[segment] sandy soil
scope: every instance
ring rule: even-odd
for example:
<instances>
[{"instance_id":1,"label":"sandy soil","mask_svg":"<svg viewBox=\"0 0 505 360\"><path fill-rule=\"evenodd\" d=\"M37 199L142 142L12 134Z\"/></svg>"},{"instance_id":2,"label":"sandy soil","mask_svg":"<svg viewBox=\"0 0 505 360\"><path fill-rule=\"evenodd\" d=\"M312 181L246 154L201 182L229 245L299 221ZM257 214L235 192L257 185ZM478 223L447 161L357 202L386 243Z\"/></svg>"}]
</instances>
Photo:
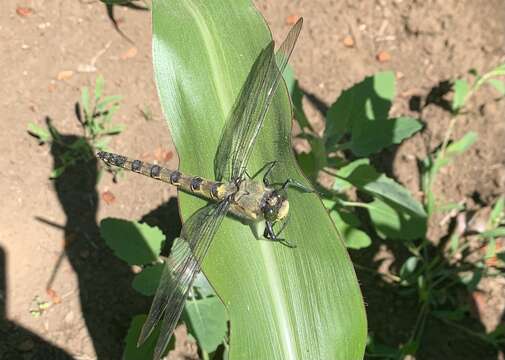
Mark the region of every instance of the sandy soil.
<instances>
[{"instance_id":1,"label":"sandy soil","mask_svg":"<svg viewBox=\"0 0 505 360\"><path fill-rule=\"evenodd\" d=\"M161 184L130 176L116 184L106 175L96 186L96 164L79 171L72 170L57 182L48 179L57 149L39 145L26 132L28 121L42 125L48 117L69 141L78 136L79 127L74 115L74 103L79 100L81 87L92 85L98 73L105 76L107 94L121 94L124 100L114 121L127 125L125 132L114 138L111 147L118 152L149 159L174 150L160 111L152 75L150 44L150 17L148 12L116 7L115 14L121 29L133 42L128 41L114 30L104 6L100 2L25 0L3 0L0 6L0 63L2 124L0 200L0 359L119 359L130 317L148 309L149 301L131 290L132 269L113 256L98 237L97 222L106 215L136 220L158 211L176 193ZM292 62L302 88L327 107L343 89L380 70L391 69L397 73L398 97L393 109L394 114L409 114L421 118L426 127L425 131L378 159L382 169L420 196L417 162L442 141L450 116L438 103L419 108L416 103L426 104L428 95L443 82L464 75L471 67L483 72L505 60L505 4L499 0L483 1L432 0L423 2L398 0L336 1L258 1L257 6L268 20L277 41L288 31L288 15L303 16L306 22ZM437 184L439 195L448 201L463 202L476 212L487 209L505 189L505 141L504 102L495 102L493 91L485 89L472 100L472 111L462 116L455 129L455 138L471 130L479 134L478 144L445 170ZM415 315L411 310L416 305L396 297L387 284L358 271L367 305L370 329L383 343L395 346L407 340ZM449 353L459 359L498 359L499 353L478 341L433 321L429 323L425 342L430 345L419 354L419 359L447 359ZM501 322L505 303L496 299L505 298L503 281L486 281L473 326ZM448 229L437 218L430 230L430 238L435 240L445 235ZM31 313L36 298L54 303L38 317ZM323 115L307 100L306 111L317 127ZM168 207L171 217L167 231L178 231L173 199ZM353 257L360 263L372 259L378 245ZM101 196L108 190L114 194L116 200L107 205ZM379 52L388 52L390 59L383 62L376 60ZM344 45L345 36L351 36L354 42L352 48ZM140 111L148 109L153 118L147 121ZM175 168L178 159L174 156L165 164ZM386 244L393 253L395 244ZM88 72L92 64L97 71ZM48 285L55 293L46 292Z\"/></svg>"}]
</instances>

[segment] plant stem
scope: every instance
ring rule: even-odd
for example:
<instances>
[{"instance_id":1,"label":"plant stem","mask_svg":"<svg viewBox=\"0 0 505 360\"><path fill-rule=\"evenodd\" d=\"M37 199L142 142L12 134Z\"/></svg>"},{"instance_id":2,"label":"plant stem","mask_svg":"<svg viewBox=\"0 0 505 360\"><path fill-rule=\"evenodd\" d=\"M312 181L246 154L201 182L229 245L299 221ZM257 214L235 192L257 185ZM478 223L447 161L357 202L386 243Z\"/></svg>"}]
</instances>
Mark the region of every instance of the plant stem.
<instances>
[{"instance_id":1,"label":"plant stem","mask_svg":"<svg viewBox=\"0 0 505 360\"><path fill-rule=\"evenodd\" d=\"M366 267L356 263L353 263L354 267L366 272L368 272L378 276L386 277L395 282L400 282L401 278L398 276L391 274L385 273L381 273L374 269Z\"/></svg>"}]
</instances>

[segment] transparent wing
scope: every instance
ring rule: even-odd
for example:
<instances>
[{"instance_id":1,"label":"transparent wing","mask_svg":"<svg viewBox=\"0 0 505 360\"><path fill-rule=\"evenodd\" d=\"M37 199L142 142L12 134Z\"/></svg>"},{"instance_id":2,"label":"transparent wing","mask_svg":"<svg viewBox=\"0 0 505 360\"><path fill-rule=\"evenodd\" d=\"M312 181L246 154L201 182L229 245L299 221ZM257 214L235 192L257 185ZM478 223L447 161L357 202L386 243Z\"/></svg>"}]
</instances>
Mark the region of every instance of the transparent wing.
<instances>
[{"instance_id":1,"label":"transparent wing","mask_svg":"<svg viewBox=\"0 0 505 360\"><path fill-rule=\"evenodd\" d=\"M225 126L214 161L215 174L217 181L238 179L243 176L258 134L261 128L269 106L271 102L296 42L302 26L301 18L292 28L275 55L274 52L274 43L270 42L257 58L250 72L235 104L232 113Z\"/></svg>"},{"instance_id":2,"label":"transparent wing","mask_svg":"<svg viewBox=\"0 0 505 360\"><path fill-rule=\"evenodd\" d=\"M160 334L155 348L154 359L160 359L168 344L183 309L185 300L191 287L196 275L200 270L200 265L208 250L215 234L230 207L230 203L228 199L216 204L210 204L202 208L192 215L184 225L182 229L181 237L183 241L179 241L178 245L174 247L171 257L172 263L166 262L147 320L144 324L138 341L138 345L142 344L151 333L158 322L163 317Z\"/></svg>"}]
</instances>

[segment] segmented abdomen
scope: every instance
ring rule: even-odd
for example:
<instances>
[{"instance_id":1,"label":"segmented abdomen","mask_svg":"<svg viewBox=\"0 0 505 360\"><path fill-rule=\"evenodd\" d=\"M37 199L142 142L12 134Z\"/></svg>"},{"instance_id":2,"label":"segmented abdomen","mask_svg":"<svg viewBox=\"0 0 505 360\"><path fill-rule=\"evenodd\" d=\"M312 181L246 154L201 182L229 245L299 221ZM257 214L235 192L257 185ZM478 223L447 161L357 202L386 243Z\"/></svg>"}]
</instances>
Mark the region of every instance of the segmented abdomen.
<instances>
[{"instance_id":1,"label":"segmented abdomen","mask_svg":"<svg viewBox=\"0 0 505 360\"><path fill-rule=\"evenodd\" d=\"M129 158L125 156L108 152L99 151L96 156L108 164L116 166L168 183L177 187L182 191L202 197L211 200L218 201L222 200L234 192L237 189L233 183L224 183L212 181L199 177L187 176L176 170L172 170L153 164L134 159Z\"/></svg>"}]
</instances>

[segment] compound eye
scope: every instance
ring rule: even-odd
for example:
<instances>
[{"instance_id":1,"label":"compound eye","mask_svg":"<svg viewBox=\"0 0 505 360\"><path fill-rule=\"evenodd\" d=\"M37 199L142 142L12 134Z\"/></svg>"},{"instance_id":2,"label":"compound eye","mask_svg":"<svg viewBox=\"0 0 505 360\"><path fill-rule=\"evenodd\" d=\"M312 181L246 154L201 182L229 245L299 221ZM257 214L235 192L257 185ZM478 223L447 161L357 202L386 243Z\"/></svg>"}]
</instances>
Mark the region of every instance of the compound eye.
<instances>
[{"instance_id":1,"label":"compound eye","mask_svg":"<svg viewBox=\"0 0 505 360\"><path fill-rule=\"evenodd\" d=\"M274 208L268 207L270 208L265 209L264 214L265 219L269 221L275 221L277 216L276 211Z\"/></svg>"}]
</instances>

